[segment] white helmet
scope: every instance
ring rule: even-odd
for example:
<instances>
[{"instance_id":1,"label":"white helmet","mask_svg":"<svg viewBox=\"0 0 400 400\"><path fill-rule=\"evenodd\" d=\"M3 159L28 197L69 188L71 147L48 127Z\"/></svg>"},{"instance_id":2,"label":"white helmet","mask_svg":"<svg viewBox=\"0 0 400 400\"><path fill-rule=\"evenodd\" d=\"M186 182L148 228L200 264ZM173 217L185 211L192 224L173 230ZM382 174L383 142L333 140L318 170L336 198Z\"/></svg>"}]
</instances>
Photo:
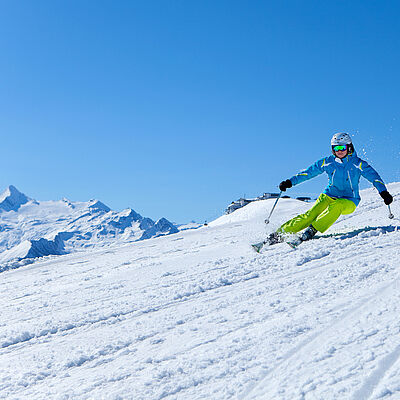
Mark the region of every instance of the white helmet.
<instances>
[{"instance_id":1,"label":"white helmet","mask_svg":"<svg viewBox=\"0 0 400 400\"><path fill-rule=\"evenodd\" d=\"M333 147L339 145L348 145L348 150L347 154L351 156L354 152L354 147L350 135L342 132L343 133L338 133L334 134L331 140L332 152L335 156L335 152L333 148Z\"/></svg>"},{"instance_id":2,"label":"white helmet","mask_svg":"<svg viewBox=\"0 0 400 400\"><path fill-rule=\"evenodd\" d=\"M332 137L331 141L331 145L333 146L338 145L347 145L352 144L352 140L349 134L345 133L337 133Z\"/></svg>"}]
</instances>

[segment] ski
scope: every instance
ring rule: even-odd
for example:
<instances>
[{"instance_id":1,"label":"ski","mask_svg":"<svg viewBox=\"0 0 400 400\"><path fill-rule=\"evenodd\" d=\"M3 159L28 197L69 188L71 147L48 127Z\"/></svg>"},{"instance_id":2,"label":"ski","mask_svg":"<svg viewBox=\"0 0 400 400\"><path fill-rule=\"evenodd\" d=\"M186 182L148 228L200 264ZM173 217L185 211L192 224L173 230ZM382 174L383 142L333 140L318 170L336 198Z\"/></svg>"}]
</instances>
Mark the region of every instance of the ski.
<instances>
[{"instance_id":1,"label":"ski","mask_svg":"<svg viewBox=\"0 0 400 400\"><path fill-rule=\"evenodd\" d=\"M285 239L281 239L277 241L271 241L270 238L265 241L259 242L260 243L251 244L251 248L258 253L262 253L261 252L265 245L272 246L276 244L283 243L283 242L288 244L288 245L294 249L302 242L299 236L290 235L290 237L286 237Z\"/></svg>"},{"instance_id":2,"label":"ski","mask_svg":"<svg viewBox=\"0 0 400 400\"><path fill-rule=\"evenodd\" d=\"M258 243L254 244L251 245L254 250L258 253L262 252L261 251L261 250L265 244L264 240L263 242Z\"/></svg>"},{"instance_id":3,"label":"ski","mask_svg":"<svg viewBox=\"0 0 400 400\"><path fill-rule=\"evenodd\" d=\"M297 239L292 239L288 241L285 241L285 243L286 243L293 249L297 249L297 247L303 242L299 239L301 238L295 238Z\"/></svg>"},{"instance_id":4,"label":"ski","mask_svg":"<svg viewBox=\"0 0 400 400\"><path fill-rule=\"evenodd\" d=\"M270 237L265 241L264 241L254 244L251 245L254 250L259 254L265 245L272 246L274 245L282 242L281 240L277 241L275 241L271 240L271 234Z\"/></svg>"}]
</instances>

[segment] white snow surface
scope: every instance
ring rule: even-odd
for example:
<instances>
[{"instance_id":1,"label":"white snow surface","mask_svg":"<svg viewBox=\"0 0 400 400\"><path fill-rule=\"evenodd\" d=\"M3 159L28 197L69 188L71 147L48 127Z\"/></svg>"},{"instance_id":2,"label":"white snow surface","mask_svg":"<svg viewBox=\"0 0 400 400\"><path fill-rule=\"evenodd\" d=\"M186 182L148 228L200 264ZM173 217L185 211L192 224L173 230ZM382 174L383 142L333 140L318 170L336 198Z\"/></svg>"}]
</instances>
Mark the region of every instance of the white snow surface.
<instances>
[{"instance_id":1,"label":"white snow surface","mask_svg":"<svg viewBox=\"0 0 400 400\"><path fill-rule=\"evenodd\" d=\"M1 310L0 329L0 399L213 399L300 399L400 399L400 220L400 183L395 183L388 186L395 199L391 207L396 219L388 220L388 209L374 189L362 190L362 202L354 214L343 217L325 234L292 250L285 242L268 248L257 255L250 246L292 216L309 208L310 204L290 199L280 200L268 226L263 223L275 200L254 202L201 228L138 242L66 255L45 257L18 269L4 271L0 275Z\"/></svg>"}]
</instances>

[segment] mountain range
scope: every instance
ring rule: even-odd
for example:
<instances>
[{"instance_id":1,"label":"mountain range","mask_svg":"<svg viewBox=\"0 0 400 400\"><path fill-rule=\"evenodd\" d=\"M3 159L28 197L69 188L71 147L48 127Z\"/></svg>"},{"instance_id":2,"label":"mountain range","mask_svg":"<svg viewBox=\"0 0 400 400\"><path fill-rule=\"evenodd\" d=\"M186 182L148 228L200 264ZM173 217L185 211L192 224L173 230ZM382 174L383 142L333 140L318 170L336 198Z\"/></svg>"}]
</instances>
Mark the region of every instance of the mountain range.
<instances>
[{"instance_id":1,"label":"mountain range","mask_svg":"<svg viewBox=\"0 0 400 400\"><path fill-rule=\"evenodd\" d=\"M113 211L99 200L92 200L85 202L71 201L65 198L57 201L37 201L20 192L17 188L11 185L0 195L0 269L5 269L38 257L65 254L89 248L96 248L118 243L127 243L180 232L178 226L164 218L154 221L150 218L144 217L132 209L128 208L120 212Z\"/></svg>"}]
</instances>

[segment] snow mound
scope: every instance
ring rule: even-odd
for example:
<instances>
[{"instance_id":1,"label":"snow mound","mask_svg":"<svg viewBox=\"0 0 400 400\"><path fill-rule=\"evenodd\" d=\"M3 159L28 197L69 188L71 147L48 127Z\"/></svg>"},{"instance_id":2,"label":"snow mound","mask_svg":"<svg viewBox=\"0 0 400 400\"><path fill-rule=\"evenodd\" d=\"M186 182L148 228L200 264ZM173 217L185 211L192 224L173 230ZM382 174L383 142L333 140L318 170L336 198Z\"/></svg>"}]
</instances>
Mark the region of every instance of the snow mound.
<instances>
[{"instance_id":1,"label":"snow mound","mask_svg":"<svg viewBox=\"0 0 400 400\"><path fill-rule=\"evenodd\" d=\"M245 206L229 214L224 215L209 223L209 225L214 227L226 224L230 224L253 220L260 220L264 221L268 216L272 208L276 201L276 199L269 199L265 200L261 200L252 202ZM284 214L289 215L301 209L308 209L311 205L300 200L281 198L279 201L279 208L274 211L280 213L280 215Z\"/></svg>"}]
</instances>

